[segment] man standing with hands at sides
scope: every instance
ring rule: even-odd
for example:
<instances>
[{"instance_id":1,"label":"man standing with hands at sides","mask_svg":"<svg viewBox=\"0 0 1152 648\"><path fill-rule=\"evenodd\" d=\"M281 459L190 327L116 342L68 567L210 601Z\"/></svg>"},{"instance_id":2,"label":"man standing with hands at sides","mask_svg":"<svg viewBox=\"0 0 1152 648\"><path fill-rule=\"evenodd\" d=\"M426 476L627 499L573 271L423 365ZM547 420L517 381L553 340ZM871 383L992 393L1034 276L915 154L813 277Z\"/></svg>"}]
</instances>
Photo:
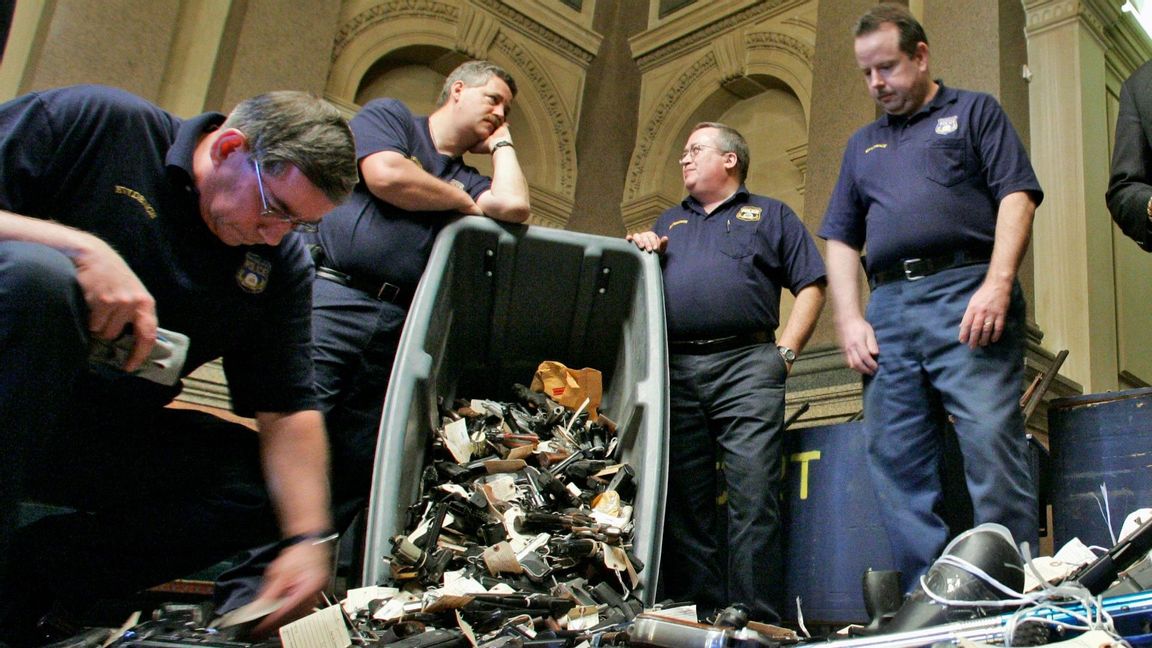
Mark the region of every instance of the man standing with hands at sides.
<instances>
[{"instance_id":1,"label":"man standing with hands at sides","mask_svg":"<svg viewBox=\"0 0 1152 648\"><path fill-rule=\"evenodd\" d=\"M469 61L450 72L443 86L436 110L429 116L416 116L398 99L379 99L368 102L351 121L361 178L348 201L326 216L317 234L309 236L317 262L317 278L313 290L313 333L317 391L327 423L332 453L333 509L338 530L350 523L369 495L383 401L407 311L439 230L464 213L520 224L529 217L529 189L518 160L507 120L517 88L514 79L503 69L487 61ZM222 607L229 610L251 598L255 579L269 553L267 546L217 582ZM491 179L463 161L465 153L490 155L494 167Z\"/></svg>"},{"instance_id":2,"label":"man standing with hands at sides","mask_svg":"<svg viewBox=\"0 0 1152 648\"><path fill-rule=\"evenodd\" d=\"M1028 244L1035 209L1043 195L1021 142L999 104L989 95L946 87L929 74L929 45L923 29L905 7L885 4L868 11L855 26L855 57L870 94L887 114L856 132L847 144L838 180L819 235L827 240L828 278L837 334L847 365L864 375L864 406L870 468L904 589L911 590L947 543L950 531L935 511L941 503L940 464L943 433L949 416L953 417L977 524L992 522L1007 526L1016 541L1037 545L1037 499L1028 466L1024 423L1018 401L1024 371L1025 303L1016 275ZM864 243L869 247L865 266L872 291L866 316L861 310L858 280Z\"/></svg>"},{"instance_id":3,"label":"man standing with hands at sides","mask_svg":"<svg viewBox=\"0 0 1152 648\"><path fill-rule=\"evenodd\" d=\"M752 620L778 622L784 586L779 507L786 377L811 334L824 302L824 265L813 240L791 208L776 199L751 194L744 185L750 164L747 141L734 128L708 121L695 126L679 159L687 198L658 217L654 230L628 236L640 249L661 254L669 344L671 427L661 582L666 597L696 602L701 620L734 602L748 606ZM723 460L728 497L726 526L718 519L716 459ZM795 304L778 341L773 334L779 323L779 301L782 286L796 294Z\"/></svg>"}]
</instances>

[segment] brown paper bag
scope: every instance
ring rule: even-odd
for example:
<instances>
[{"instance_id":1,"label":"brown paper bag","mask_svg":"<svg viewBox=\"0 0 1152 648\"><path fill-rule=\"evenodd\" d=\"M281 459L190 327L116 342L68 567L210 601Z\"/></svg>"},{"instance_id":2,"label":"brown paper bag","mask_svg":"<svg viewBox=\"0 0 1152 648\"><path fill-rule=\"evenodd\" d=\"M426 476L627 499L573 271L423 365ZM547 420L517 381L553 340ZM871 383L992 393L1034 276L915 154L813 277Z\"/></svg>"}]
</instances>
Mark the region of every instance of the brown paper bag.
<instances>
[{"instance_id":1,"label":"brown paper bag","mask_svg":"<svg viewBox=\"0 0 1152 648\"><path fill-rule=\"evenodd\" d=\"M543 393L562 406L574 411L580 407L586 398L590 401L586 409L591 420L595 420L598 415L597 409L600 404L602 395L602 379L600 370L589 368L574 370L557 361L544 361L539 365L532 382L531 390Z\"/></svg>"}]
</instances>

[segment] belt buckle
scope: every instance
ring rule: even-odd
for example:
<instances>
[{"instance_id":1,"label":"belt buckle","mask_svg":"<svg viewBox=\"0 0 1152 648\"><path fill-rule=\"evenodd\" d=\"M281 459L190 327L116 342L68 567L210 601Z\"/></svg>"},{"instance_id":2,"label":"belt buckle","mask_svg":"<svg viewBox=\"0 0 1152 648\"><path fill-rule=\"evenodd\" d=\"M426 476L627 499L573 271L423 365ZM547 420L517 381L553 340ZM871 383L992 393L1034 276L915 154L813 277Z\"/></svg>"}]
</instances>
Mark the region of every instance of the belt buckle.
<instances>
[{"instance_id":1,"label":"belt buckle","mask_svg":"<svg viewBox=\"0 0 1152 648\"><path fill-rule=\"evenodd\" d=\"M923 278L927 275L917 273L913 266L923 260L920 258L913 258L911 259L906 259L902 262L903 270L905 277L908 281L915 281Z\"/></svg>"},{"instance_id":2,"label":"belt buckle","mask_svg":"<svg viewBox=\"0 0 1152 648\"><path fill-rule=\"evenodd\" d=\"M400 288L397 286L388 282L384 282L379 289L376 296L378 300L394 303L399 296Z\"/></svg>"}]
</instances>

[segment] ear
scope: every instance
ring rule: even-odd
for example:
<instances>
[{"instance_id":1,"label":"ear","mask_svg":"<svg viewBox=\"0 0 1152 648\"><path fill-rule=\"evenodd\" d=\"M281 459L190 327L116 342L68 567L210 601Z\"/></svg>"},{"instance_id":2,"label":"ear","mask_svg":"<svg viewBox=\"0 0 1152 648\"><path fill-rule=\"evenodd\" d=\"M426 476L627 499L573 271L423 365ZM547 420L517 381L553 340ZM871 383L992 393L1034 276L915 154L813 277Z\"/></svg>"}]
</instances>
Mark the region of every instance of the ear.
<instances>
[{"instance_id":1,"label":"ear","mask_svg":"<svg viewBox=\"0 0 1152 648\"><path fill-rule=\"evenodd\" d=\"M464 81L459 79L452 83L450 94L450 98L454 101L458 101L460 95L462 91L465 87Z\"/></svg>"},{"instance_id":2,"label":"ear","mask_svg":"<svg viewBox=\"0 0 1152 648\"><path fill-rule=\"evenodd\" d=\"M217 165L221 163L231 155L238 152L248 152L248 146L247 137L240 131L234 128L230 128L218 132L210 148L210 153L213 163Z\"/></svg>"},{"instance_id":3,"label":"ear","mask_svg":"<svg viewBox=\"0 0 1152 648\"><path fill-rule=\"evenodd\" d=\"M730 171L735 169L738 165L738 158L736 153L730 151L724 153L724 168Z\"/></svg>"},{"instance_id":4,"label":"ear","mask_svg":"<svg viewBox=\"0 0 1152 648\"><path fill-rule=\"evenodd\" d=\"M928 69L929 55L928 45L921 41L916 45L916 52L915 61L920 69L924 70Z\"/></svg>"}]
</instances>

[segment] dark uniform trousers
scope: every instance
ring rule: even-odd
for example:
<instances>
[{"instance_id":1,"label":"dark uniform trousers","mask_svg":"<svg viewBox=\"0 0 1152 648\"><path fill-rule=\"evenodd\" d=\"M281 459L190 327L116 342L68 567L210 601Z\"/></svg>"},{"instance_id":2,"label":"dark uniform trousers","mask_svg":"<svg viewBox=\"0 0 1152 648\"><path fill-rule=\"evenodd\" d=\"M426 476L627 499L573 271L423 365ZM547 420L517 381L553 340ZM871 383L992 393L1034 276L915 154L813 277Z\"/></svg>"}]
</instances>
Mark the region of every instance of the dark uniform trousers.
<instances>
[{"instance_id":1,"label":"dark uniform trousers","mask_svg":"<svg viewBox=\"0 0 1152 648\"><path fill-rule=\"evenodd\" d=\"M88 364L88 313L71 261L55 250L34 243L0 242L0 411L0 568L7 560L8 577L0 580L0 624L19 624L53 606L78 613L99 597L127 594L216 563L244 547L277 538L278 531L264 485L256 435L247 428L198 411L170 409L125 398L141 389L139 379L123 378L133 386L117 385L115 380L93 380ZM17 530L19 503L29 501L57 505L76 511L47 516Z\"/></svg>"},{"instance_id":2,"label":"dark uniform trousers","mask_svg":"<svg viewBox=\"0 0 1152 648\"><path fill-rule=\"evenodd\" d=\"M702 617L733 602L747 605L754 620L777 622L784 587L780 515L786 365L772 342L705 354L671 354L669 361L670 376L671 426L661 583L664 597L695 601ZM716 500L726 486L727 509L718 508ZM718 458L723 462L723 484L717 478L716 465Z\"/></svg>"}]
</instances>

